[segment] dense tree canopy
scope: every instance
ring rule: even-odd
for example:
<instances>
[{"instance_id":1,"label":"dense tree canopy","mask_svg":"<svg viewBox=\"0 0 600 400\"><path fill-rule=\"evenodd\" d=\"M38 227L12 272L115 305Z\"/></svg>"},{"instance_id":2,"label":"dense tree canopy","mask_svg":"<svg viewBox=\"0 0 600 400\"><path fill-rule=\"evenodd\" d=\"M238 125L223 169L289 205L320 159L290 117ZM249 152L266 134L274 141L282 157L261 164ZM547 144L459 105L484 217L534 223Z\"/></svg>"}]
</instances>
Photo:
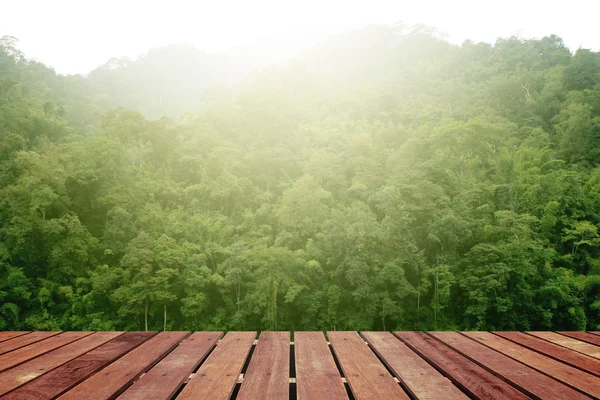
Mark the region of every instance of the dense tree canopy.
<instances>
[{"instance_id":1,"label":"dense tree canopy","mask_svg":"<svg viewBox=\"0 0 600 400\"><path fill-rule=\"evenodd\" d=\"M16 39L5 36L0 42L0 329L258 329L331 330L420 329L600 329L600 54L580 48L573 55L554 34L539 40L500 39L494 44L466 42L454 47L425 27L372 27L325 41L297 61L253 73L237 86L208 89L194 73L170 49L152 52L147 61L110 63L87 76L62 76L19 52ZM164 69L161 81L147 74L150 63ZM185 101L197 110L175 119L157 116L183 114Z\"/></svg>"}]
</instances>

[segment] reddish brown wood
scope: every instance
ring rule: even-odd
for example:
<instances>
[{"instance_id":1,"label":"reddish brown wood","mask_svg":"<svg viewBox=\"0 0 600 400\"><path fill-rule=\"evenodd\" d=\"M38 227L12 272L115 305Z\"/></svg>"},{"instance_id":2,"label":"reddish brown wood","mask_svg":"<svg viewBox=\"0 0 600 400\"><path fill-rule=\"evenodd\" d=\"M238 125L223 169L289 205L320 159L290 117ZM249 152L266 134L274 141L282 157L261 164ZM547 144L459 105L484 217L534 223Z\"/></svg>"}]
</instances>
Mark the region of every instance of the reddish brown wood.
<instances>
[{"instance_id":1,"label":"reddish brown wood","mask_svg":"<svg viewBox=\"0 0 600 400\"><path fill-rule=\"evenodd\" d=\"M6 399L17 400L38 400L55 398L105 366L114 360L137 346L154 335L154 332L129 332L119 336L112 340L80 356L28 383L7 395ZM80 341L86 340L86 337Z\"/></svg>"},{"instance_id":2,"label":"reddish brown wood","mask_svg":"<svg viewBox=\"0 0 600 400\"><path fill-rule=\"evenodd\" d=\"M346 379L354 396L358 400L369 399L409 399L408 395L403 391L399 385L388 372L368 346L356 332L328 332L327 334L332 345L333 350L339 362Z\"/></svg>"},{"instance_id":3,"label":"reddish brown wood","mask_svg":"<svg viewBox=\"0 0 600 400\"><path fill-rule=\"evenodd\" d=\"M4 332L0 332L0 342L1 342L20 336L31 333L29 332L31 331L2 331Z\"/></svg>"},{"instance_id":4,"label":"reddish brown wood","mask_svg":"<svg viewBox=\"0 0 600 400\"><path fill-rule=\"evenodd\" d=\"M348 397L332 355L324 335L322 332L294 332L294 338L295 360L296 372L297 400L347 400Z\"/></svg>"},{"instance_id":5,"label":"reddish brown wood","mask_svg":"<svg viewBox=\"0 0 600 400\"><path fill-rule=\"evenodd\" d=\"M218 340L222 336L222 332L196 332L184 341L175 349L124 392L118 400L166 400L171 398L214 346Z\"/></svg>"},{"instance_id":6,"label":"reddish brown wood","mask_svg":"<svg viewBox=\"0 0 600 400\"><path fill-rule=\"evenodd\" d=\"M89 335L94 332L64 332L32 344L28 345L7 353L0 356L0 371L3 371L29 360L39 356Z\"/></svg>"},{"instance_id":7,"label":"reddish brown wood","mask_svg":"<svg viewBox=\"0 0 600 400\"><path fill-rule=\"evenodd\" d=\"M262 332L257 343L256 347L243 380L237 399L242 400L269 399L279 399L284 400L289 398L290 346L290 332Z\"/></svg>"},{"instance_id":8,"label":"reddish brown wood","mask_svg":"<svg viewBox=\"0 0 600 400\"><path fill-rule=\"evenodd\" d=\"M434 368L389 332L362 332L362 334L375 351L394 374L404 385L407 390L417 399L439 399L444 398L445 400L460 399L468 399L468 397L455 386L452 382L442 375Z\"/></svg>"},{"instance_id":9,"label":"reddish brown wood","mask_svg":"<svg viewBox=\"0 0 600 400\"><path fill-rule=\"evenodd\" d=\"M583 342L574 338L563 335L553 332L543 332L526 332L531 335L545 340L586 355L596 358L600 358L600 348L589 343Z\"/></svg>"},{"instance_id":10,"label":"reddish brown wood","mask_svg":"<svg viewBox=\"0 0 600 400\"><path fill-rule=\"evenodd\" d=\"M33 332L33 333L26 335L14 338L0 343L0 355L1 355L36 342L43 340L56 335L61 332Z\"/></svg>"},{"instance_id":11,"label":"reddish brown wood","mask_svg":"<svg viewBox=\"0 0 600 400\"><path fill-rule=\"evenodd\" d=\"M99 346L120 335L122 332L97 332L55 350L49 352L41 356L6 371L0 375L0 395L8 392L30 381ZM43 397L44 392L39 393L41 394L27 398L37 399ZM40 378L34 382L37 383L44 379ZM48 375L53 375L51 371Z\"/></svg>"},{"instance_id":12,"label":"reddish brown wood","mask_svg":"<svg viewBox=\"0 0 600 400\"><path fill-rule=\"evenodd\" d=\"M600 331L590 331L592 332L588 332L594 334L595 335L599 335L600 337Z\"/></svg>"},{"instance_id":13,"label":"reddish brown wood","mask_svg":"<svg viewBox=\"0 0 600 400\"><path fill-rule=\"evenodd\" d=\"M578 352L572 351L566 348L539 338L520 332L492 332L495 334L548 356L588 372L595 375L600 376L600 360Z\"/></svg>"},{"instance_id":14,"label":"reddish brown wood","mask_svg":"<svg viewBox=\"0 0 600 400\"><path fill-rule=\"evenodd\" d=\"M586 373L560 362L540 354L492 334L488 332L463 332L463 334L474 339L483 344L531 367L569 385L595 397L600 397L600 378Z\"/></svg>"},{"instance_id":15,"label":"reddish brown wood","mask_svg":"<svg viewBox=\"0 0 600 400\"><path fill-rule=\"evenodd\" d=\"M459 352L468 358L483 366L490 371L495 373L502 379L520 388L530 396L542 399L553 399L557 400L570 399L589 399L589 397L584 395L577 391L547 376L542 374L535 370L458 333L454 332L431 332L430 334Z\"/></svg>"},{"instance_id":16,"label":"reddish brown wood","mask_svg":"<svg viewBox=\"0 0 600 400\"><path fill-rule=\"evenodd\" d=\"M597 336L587 332L573 331L574 332L561 331L557 333L579 340L598 346L600 346L600 337ZM600 351L600 348L597 350Z\"/></svg>"},{"instance_id":17,"label":"reddish brown wood","mask_svg":"<svg viewBox=\"0 0 600 400\"><path fill-rule=\"evenodd\" d=\"M530 398L485 369L446 346L437 340L422 332L394 332L399 337L420 355L433 364L458 386L464 391L476 398L489 400L496 399L526 399Z\"/></svg>"},{"instance_id":18,"label":"reddish brown wood","mask_svg":"<svg viewBox=\"0 0 600 400\"><path fill-rule=\"evenodd\" d=\"M90 377L61 396L60 399L81 399L88 398L92 393L94 399L111 399L116 397L144 372L153 366L163 357L176 347L179 342L189 335L189 332L161 332L138 347Z\"/></svg>"},{"instance_id":19,"label":"reddish brown wood","mask_svg":"<svg viewBox=\"0 0 600 400\"><path fill-rule=\"evenodd\" d=\"M256 332L228 332L224 338L201 366L193 378L184 388L177 398L179 400L204 399L217 400L229 400L240 373L256 336Z\"/></svg>"}]
</instances>

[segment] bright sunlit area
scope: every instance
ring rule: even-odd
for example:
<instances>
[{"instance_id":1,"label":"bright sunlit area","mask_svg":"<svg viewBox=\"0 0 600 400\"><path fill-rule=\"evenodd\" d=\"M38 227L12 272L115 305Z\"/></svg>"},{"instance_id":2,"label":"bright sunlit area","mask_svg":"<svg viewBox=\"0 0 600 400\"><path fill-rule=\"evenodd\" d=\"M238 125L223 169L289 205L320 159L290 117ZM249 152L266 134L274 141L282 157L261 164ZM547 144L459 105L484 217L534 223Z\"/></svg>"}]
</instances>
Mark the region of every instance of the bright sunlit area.
<instances>
[{"instance_id":1,"label":"bright sunlit area","mask_svg":"<svg viewBox=\"0 0 600 400\"><path fill-rule=\"evenodd\" d=\"M374 24L422 24L435 28L452 43L460 44L467 39L492 43L499 37L541 38L554 33L561 37L572 51L580 47L596 49L600 47L596 16L600 11L600 7L595 1L575 0L570 2L509 0L500 2L467 0L449 1L392 1L388 0L356 1L329 0L285 1L267 0L245 1L169 1L107 0L100 3L73 0L41 1L6 1L1 7L0 24L3 33L20 39L20 49L33 58L53 68L59 73L86 74L112 57L136 58L150 49L171 44L188 44L205 51L225 53L240 48L259 52L267 60L281 61L300 54L330 35L350 32Z\"/></svg>"}]
</instances>

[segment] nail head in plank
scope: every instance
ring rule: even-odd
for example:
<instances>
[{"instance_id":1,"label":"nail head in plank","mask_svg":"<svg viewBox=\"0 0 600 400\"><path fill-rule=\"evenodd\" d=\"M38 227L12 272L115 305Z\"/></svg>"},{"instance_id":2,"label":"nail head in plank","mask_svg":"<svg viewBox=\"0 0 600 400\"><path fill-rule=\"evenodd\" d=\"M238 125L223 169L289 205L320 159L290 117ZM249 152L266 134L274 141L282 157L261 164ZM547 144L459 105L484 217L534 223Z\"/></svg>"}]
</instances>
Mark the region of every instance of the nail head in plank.
<instances>
[{"instance_id":1,"label":"nail head in plank","mask_svg":"<svg viewBox=\"0 0 600 400\"><path fill-rule=\"evenodd\" d=\"M122 332L98 332L88 336L45 354L0 374L0 394L4 394L18 387L3 399L38 399L48 398L49 394L53 388L60 386L60 378L65 376L59 372L57 381L56 376L56 371L63 371L61 366L89 351L113 339L122 334ZM45 388L39 392L37 389L40 383L51 380L51 388Z\"/></svg>"},{"instance_id":2,"label":"nail head in plank","mask_svg":"<svg viewBox=\"0 0 600 400\"><path fill-rule=\"evenodd\" d=\"M96 400L114 398L143 373L151 367L174 348L176 347L179 342L189 335L189 332L160 332L133 350L90 377L61 396L60 399L82 399L93 393Z\"/></svg>"},{"instance_id":3,"label":"nail head in plank","mask_svg":"<svg viewBox=\"0 0 600 400\"><path fill-rule=\"evenodd\" d=\"M0 343L0 355L10 352L23 347L40 341L59 334L61 331L54 331L52 332L34 332L30 334L14 338Z\"/></svg>"},{"instance_id":4,"label":"nail head in plank","mask_svg":"<svg viewBox=\"0 0 600 400\"><path fill-rule=\"evenodd\" d=\"M217 340L222 336L222 332L196 332L186 339L176 348L124 392L119 398L119 400L166 400L171 398L216 344Z\"/></svg>"},{"instance_id":5,"label":"nail head in plank","mask_svg":"<svg viewBox=\"0 0 600 400\"><path fill-rule=\"evenodd\" d=\"M237 399L239 400L270 399L289 399L290 345L290 332L262 332L259 338L242 383Z\"/></svg>"},{"instance_id":6,"label":"nail head in plank","mask_svg":"<svg viewBox=\"0 0 600 400\"><path fill-rule=\"evenodd\" d=\"M0 332L0 342L1 342L17 337L28 334L31 332L29 331L2 331L4 332Z\"/></svg>"},{"instance_id":7,"label":"nail head in plank","mask_svg":"<svg viewBox=\"0 0 600 400\"><path fill-rule=\"evenodd\" d=\"M600 397L600 378L583 372L570 366L535 352L488 332L463 332L464 335L472 338L501 353L506 355L554 378L595 397Z\"/></svg>"},{"instance_id":8,"label":"nail head in plank","mask_svg":"<svg viewBox=\"0 0 600 400\"><path fill-rule=\"evenodd\" d=\"M408 391L417 399L437 399L444 398L445 400L462 399L468 399L468 397L454 385L451 381L441 374L434 368L397 338L389 332L362 332L363 337L370 343L375 352L382 358L388 367L405 386Z\"/></svg>"},{"instance_id":9,"label":"nail head in plank","mask_svg":"<svg viewBox=\"0 0 600 400\"><path fill-rule=\"evenodd\" d=\"M475 398L494 400L530 399L530 398L496 376L423 332L394 332L400 338L424 358L433 364L458 386Z\"/></svg>"},{"instance_id":10,"label":"nail head in plank","mask_svg":"<svg viewBox=\"0 0 600 400\"><path fill-rule=\"evenodd\" d=\"M556 344L521 332L493 332L494 334L553 358L598 376L600 376L600 360Z\"/></svg>"},{"instance_id":11,"label":"nail head in plank","mask_svg":"<svg viewBox=\"0 0 600 400\"><path fill-rule=\"evenodd\" d=\"M300 400L347 400L348 397L340 375L324 335L322 332L294 332L294 339L295 360L296 368L297 399Z\"/></svg>"},{"instance_id":12,"label":"nail head in plank","mask_svg":"<svg viewBox=\"0 0 600 400\"><path fill-rule=\"evenodd\" d=\"M537 371L530 367L485 346L456 332L430 332L431 335L459 352L463 355L496 374L502 379L520 388L529 395L537 398L553 400L572 399L572 400L579 399L584 400L590 398L577 391Z\"/></svg>"},{"instance_id":13,"label":"nail head in plank","mask_svg":"<svg viewBox=\"0 0 600 400\"><path fill-rule=\"evenodd\" d=\"M600 349L592 344L581 341L574 338L563 335L553 332L536 331L534 332L527 332L528 334L545 340L567 348L583 354L596 358L600 358Z\"/></svg>"},{"instance_id":14,"label":"nail head in plank","mask_svg":"<svg viewBox=\"0 0 600 400\"><path fill-rule=\"evenodd\" d=\"M214 350L204 362L195 374L195 376L183 389L176 399L180 400L202 399L219 400L229 400L256 336L256 332L228 332Z\"/></svg>"},{"instance_id":15,"label":"nail head in plank","mask_svg":"<svg viewBox=\"0 0 600 400\"><path fill-rule=\"evenodd\" d=\"M82 338L90 335L94 332L64 332L40 341L20 348L0 356L0 371L3 371L29 360Z\"/></svg>"},{"instance_id":16,"label":"nail head in plank","mask_svg":"<svg viewBox=\"0 0 600 400\"><path fill-rule=\"evenodd\" d=\"M408 396L394 380L385 367L360 337L357 332L327 332L328 338L332 345L334 353L338 360L354 396L357 400L378 399L409 399Z\"/></svg>"}]
</instances>

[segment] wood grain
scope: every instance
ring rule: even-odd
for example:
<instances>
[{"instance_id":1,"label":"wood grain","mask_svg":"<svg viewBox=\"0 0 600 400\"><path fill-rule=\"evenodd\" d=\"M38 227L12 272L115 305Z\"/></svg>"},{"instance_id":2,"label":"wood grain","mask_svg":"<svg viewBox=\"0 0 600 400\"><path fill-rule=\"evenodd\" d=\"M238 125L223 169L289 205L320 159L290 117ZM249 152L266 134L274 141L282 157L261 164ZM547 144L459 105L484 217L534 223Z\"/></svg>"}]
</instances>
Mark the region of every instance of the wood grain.
<instances>
[{"instance_id":1,"label":"wood grain","mask_svg":"<svg viewBox=\"0 0 600 400\"><path fill-rule=\"evenodd\" d=\"M202 399L213 400L228 400L232 393L243 366L254 341L256 336L256 332L228 332L223 339L209 356L196 373L194 378L187 384L177 398L179 400L198 400Z\"/></svg>"},{"instance_id":2,"label":"wood grain","mask_svg":"<svg viewBox=\"0 0 600 400\"><path fill-rule=\"evenodd\" d=\"M347 400L348 397L340 375L324 335L322 332L294 332L294 338L295 360L296 373L297 395L297 400Z\"/></svg>"},{"instance_id":3,"label":"wood grain","mask_svg":"<svg viewBox=\"0 0 600 400\"><path fill-rule=\"evenodd\" d=\"M569 349L536 337L520 332L492 332L495 334L538 352L595 375L600 376L600 360L578 352L572 351Z\"/></svg>"},{"instance_id":4,"label":"wood grain","mask_svg":"<svg viewBox=\"0 0 600 400\"><path fill-rule=\"evenodd\" d=\"M528 334L545 340L586 355L596 358L600 358L600 348L589 343L583 342L574 338L563 335L553 332L528 332Z\"/></svg>"},{"instance_id":5,"label":"wood grain","mask_svg":"<svg viewBox=\"0 0 600 400\"><path fill-rule=\"evenodd\" d=\"M463 334L476 340L495 350L508 356L552 377L566 384L595 397L600 397L600 378L584 372L565 364L518 345L500 337L488 332L463 332Z\"/></svg>"},{"instance_id":6,"label":"wood grain","mask_svg":"<svg viewBox=\"0 0 600 400\"><path fill-rule=\"evenodd\" d=\"M36 342L43 340L56 335L62 332L34 332L30 334L13 338L13 339L5 341L0 344L0 355L1 355Z\"/></svg>"},{"instance_id":7,"label":"wood grain","mask_svg":"<svg viewBox=\"0 0 600 400\"><path fill-rule=\"evenodd\" d=\"M143 373L153 366L163 357L176 347L179 342L189 335L189 332L160 332L133 350L90 377L61 396L60 399L70 399L75 400L87 398L92 394L94 399L112 399L116 397Z\"/></svg>"},{"instance_id":8,"label":"wood grain","mask_svg":"<svg viewBox=\"0 0 600 400\"><path fill-rule=\"evenodd\" d=\"M222 336L222 332L196 332L185 340L175 349L124 392L119 398L119 400L166 400L171 398L214 346L218 340Z\"/></svg>"},{"instance_id":9,"label":"wood grain","mask_svg":"<svg viewBox=\"0 0 600 400\"><path fill-rule=\"evenodd\" d=\"M30 333L30 331L3 331L1 332L0 333L0 342L1 342L20 336Z\"/></svg>"},{"instance_id":10,"label":"wood grain","mask_svg":"<svg viewBox=\"0 0 600 400\"><path fill-rule=\"evenodd\" d=\"M513 387L477 364L461 355L430 336L422 332L394 332L399 337L421 356L433 364L458 386L464 391L476 398L490 400L530 399L526 395Z\"/></svg>"},{"instance_id":11,"label":"wood grain","mask_svg":"<svg viewBox=\"0 0 600 400\"><path fill-rule=\"evenodd\" d=\"M446 400L461 399L468 399L468 397L461 391L449 380L445 377L392 334L388 332L361 332L364 337L374 350L384 361L387 366L404 385L404 386L415 398L423 400L431 400L443 398Z\"/></svg>"},{"instance_id":12,"label":"wood grain","mask_svg":"<svg viewBox=\"0 0 600 400\"><path fill-rule=\"evenodd\" d=\"M354 396L357 400L386 399L410 399L407 395L389 373L376 356L362 339L356 332L328 332L327 334L332 346L334 352L340 364L341 368Z\"/></svg>"},{"instance_id":13,"label":"wood grain","mask_svg":"<svg viewBox=\"0 0 600 400\"><path fill-rule=\"evenodd\" d=\"M275 399L279 399L284 400L289 398L290 347L290 332L262 332L260 336L242 383L237 399L242 400Z\"/></svg>"},{"instance_id":14,"label":"wood grain","mask_svg":"<svg viewBox=\"0 0 600 400\"><path fill-rule=\"evenodd\" d=\"M42 382L55 375L56 368L81 355L109 341L122 334L122 332L98 332L88 336L45 354L39 357L19 365L0 374L0 394L4 394L40 376L44 375L43 378L37 379L35 383ZM44 390L34 396L28 396L24 398L34 399L43 398ZM16 392L13 392L5 398L18 398L12 395ZM59 382L52 382L55 387ZM48 373L48 377L43 374Z\"/></svg>"},{"instance_id":15,"label":"wood grain","mask_svg":"<svg viewBox=\"0 0 600 400\"><path fill-rule=\"evenodd\" d=\"M523 364L510 358L456 332L430 332L431 335L480 365L496 374L504 380L511 383L532 397L541 399L558 400L568 399L579 400L589 399L589 397Z\"/></svg>"},{"instance_id":16,"label":"wood grain","mask_svg":"<svg viewBox=\"0 0 600 400\"><path fill-rule=\"evenodd\" d=\"M558 333L566 336L590 343L597 346L600 346L600 337L597 336L587 332L572 331L574 332L559 331Z\"/></svg>"},{"instance_id":17,"label":"wood grain","mask_svg":"<svg viewBox=\"0 0 600 400\"><path fill-rule=\"evenodd\" d=\"M50 337L46 339L20 348L7 353L0 356L0 371L3 371L29 360L82 338L90 335L94 332L65 332Z\"/></svg>"}]
</instances>

